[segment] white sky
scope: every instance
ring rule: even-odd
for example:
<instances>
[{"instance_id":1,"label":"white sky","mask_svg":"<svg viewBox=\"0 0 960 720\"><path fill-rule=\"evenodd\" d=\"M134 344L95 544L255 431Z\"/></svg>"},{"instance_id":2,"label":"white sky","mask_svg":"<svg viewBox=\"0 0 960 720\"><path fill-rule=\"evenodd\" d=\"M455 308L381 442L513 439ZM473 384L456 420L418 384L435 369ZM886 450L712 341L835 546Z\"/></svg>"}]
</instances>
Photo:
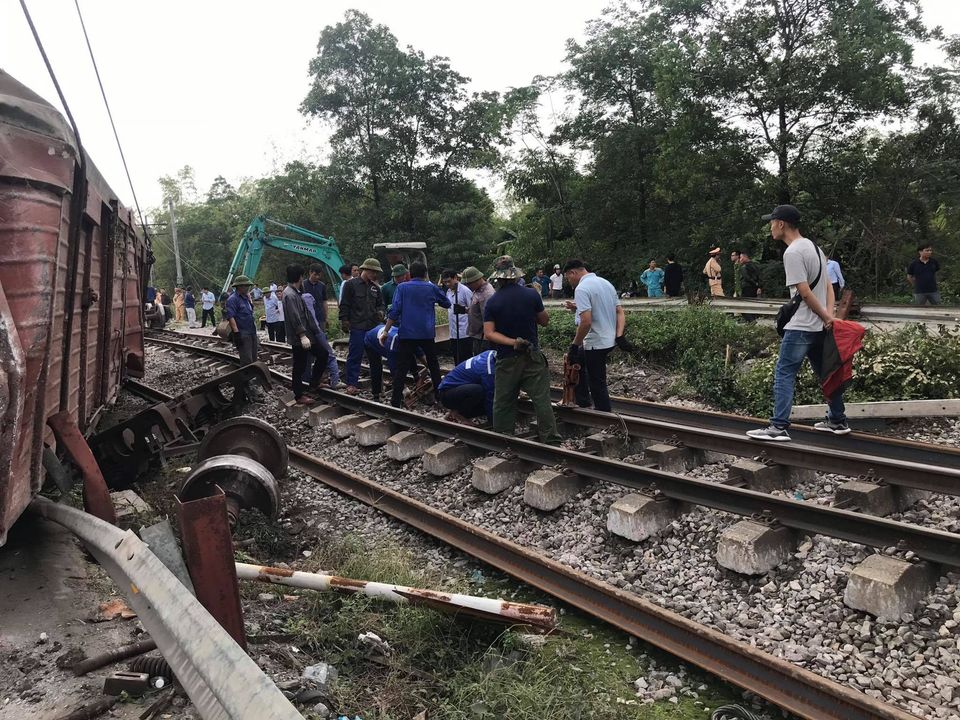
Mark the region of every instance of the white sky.
<instances>
[{"instance_id":1,"label":"white sky","mask_svg":"<svg viewBox=\"0 0 960 720\"><path fill-rule=\"evenodd\" d=\"M478 3L425 0L292 1L208 0L79 0L143 211L161 200L157 178L189 164L195 168L198 188L203 192L218 174L236 184L245 177L259 177L299 157L316 158L324 152L324 131L297 112L308 88L307 68L323 26L340 21L348 8L359 8L390 28L402 45L411 45L429 55L450 56L453 68L472 79L474 89L500 90L525 85L536 75L560 71L567 37L581 37L585 21L600 14L607 0L564 2L541 0L488 0ZM27 0L28 6L80 130L85 148L125 204L132 201L83 39L73 0ZM59 107L56 95L17 0L0 0L0 67ZM927 23L942 25L949 33L960 33L960 11L957 0L921 0ZM922 52L919 60L934 61L934 53Z\"/></svg>"}]
</instances>

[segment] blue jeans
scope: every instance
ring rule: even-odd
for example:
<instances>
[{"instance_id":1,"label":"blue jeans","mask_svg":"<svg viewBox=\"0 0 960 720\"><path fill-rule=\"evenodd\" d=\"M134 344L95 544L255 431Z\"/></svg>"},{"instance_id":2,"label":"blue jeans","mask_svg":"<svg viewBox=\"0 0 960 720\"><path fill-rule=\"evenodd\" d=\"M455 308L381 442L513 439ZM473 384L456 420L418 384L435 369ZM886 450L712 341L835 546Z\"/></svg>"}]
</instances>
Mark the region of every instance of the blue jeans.
<instances>
[{"instance_id":1,"label":"blue jeans","mask_svg":"<svg viewBox=\"0 0 960 720\"><path fill-rule=\"evenodd\" d=\"M815 373L819 376L822 358L822 348L824 332L786 330L782 339L774 376L774 409L770 424L783 430L790 426L789 419L793 400L796 378L805 357L809 358ZM843 393L839 392L828 401L828 419L835 423L842 423L846 421Z\"/></svg>"}]
</instances>

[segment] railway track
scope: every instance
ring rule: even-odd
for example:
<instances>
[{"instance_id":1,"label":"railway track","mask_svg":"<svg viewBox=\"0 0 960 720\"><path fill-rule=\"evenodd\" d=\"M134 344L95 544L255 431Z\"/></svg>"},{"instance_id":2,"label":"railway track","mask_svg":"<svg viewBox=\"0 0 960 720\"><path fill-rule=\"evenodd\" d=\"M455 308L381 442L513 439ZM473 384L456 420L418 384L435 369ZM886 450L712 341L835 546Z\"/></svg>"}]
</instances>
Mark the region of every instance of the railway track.
<instances>
[{"instance_id":1,"label":"railway track","mask_svg":"<svg viewBox=\"0 0 960 720\"><path fill-rule=\"evenodd\" d=\"M761 697L798 716L812 720L907 720L916 717L732 638L569 567L372 480L290 446L290 465L313 479L452 546L564 602ZM406 411L382 407L396 424L412 428L417 421L430 420L423 430L436 432L438 436L453 437L462 427ZM349 409L371 409L374 403L331 391L324 393L326 401L350 400ZM483 436L471 435L467 440L479 447L499 442L502 448L503 437L478 429ZM531 446L553 450L522 439L519 444L532 451ZM599 458L594 459L611 467L627 465ZM146 392L156 399L165 396L152 388ZM273 369L274 376L280 379L286 376ZM578 454L565 451L568 458ZM185 351L198 350L187 345Z\"/></svg>"},{"instance_id":2,"label":"railway track","mask_svg":"<svg viewBox=\"0 0 960 720\"><path fill-rule=\"evenodd\" d=\"M759 459L762 463L836 474L917 490L960 495L960 449L903 440L856 432L842 437L816 431L811 426L795 425L790 428L794 442L761 445L745 436L745 431L763 425L766 420L730 414L709 412L613 396L613 415L572 407L554 406L558 420L573 426L598 430L624 431L633 438L672 444L703 451ZM150 337L154 341L174 347L183 343L215 349L228 347L218 339L167 333L162 337ZM262 359L276 366L291 356L288 346L277 343L263 343ZM556 387L551 390L555 401L559 401L563 391ZM521 402L521 410L530 411L530 406Z\"/></svg>"}]
</instances>

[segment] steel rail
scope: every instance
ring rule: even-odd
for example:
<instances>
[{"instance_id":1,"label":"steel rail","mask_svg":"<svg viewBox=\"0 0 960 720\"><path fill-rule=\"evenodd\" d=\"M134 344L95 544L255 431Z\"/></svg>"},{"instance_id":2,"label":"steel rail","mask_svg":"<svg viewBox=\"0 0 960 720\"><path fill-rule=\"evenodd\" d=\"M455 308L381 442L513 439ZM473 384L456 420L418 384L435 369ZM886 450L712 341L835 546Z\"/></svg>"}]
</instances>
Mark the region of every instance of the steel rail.
<instances>
[{"instance_id":1,"label":"steel rail","mask_svg":"<svg viewBox=\"0 0 960 720\"><path fill-rule=\"evenodd\" d=\"M480 428L463 425L329 390L321 390L320 396L332 403L372 417L379 417L408 428L418 428L432 435L452 440L460 440L471 447L494 453L509 452L526 461L546 466L563 465L580 476L639 490L655 489L671 499L743 516L770 515L783 525L802 532L820 534L874 547L901 546L928 560L954 567L960 567L960 535L832 507L779 497L770 494L665 472L493 432Z\"/></svg>"},{"instance_id":2,"label":"steel rail","mask_svg":"<svg viewBox=\"0 0 960 720\"><path fill-rule=\"evenodd\" d=\"M626 428L631 436L675 442L698 449L746 457L760 457L765 461L818 471L855 477L863 475L895 485L960 496L960 469L924 463L911 462L877 455L862 454L853 451L813 446L795 442L761 444L743 434L661 420L653 420L630 415L614 415L589 409L555 406L554 412L558 419L569 424L594 428ZM520 407L530 413L533 405L525 401Z\"/></svg>"},{"instance_id":3,"label":"steel rail","mask_svg":"<svg viewBox=\"0 0 960 720\"><path fill-rule=\"evenodd\" d=\"M868 433L856 432L843 436L817 431L808 425L795 424L789 429L794 440L793 447L804 446L804 452L818 453L822 450L834 450L926 466L927 473L940 468L960 471L960 448L886 437ZM746 443L743 447L744 456L771 455L770 447L744 438L745 431L766 425L768 420L746 416L687 408L622 397L611 396L612 408L614 414L701 428L738 435L737 443ZM877 478L895 484L908 484L899 482L898 478L911 479L905 469L893 466L890 478L880 472L875 473ZM551 397L556 402L562 398L562 389L554 386L551 390ZM874 465L867 463L862 469L847 473L855 476L867 473ZM265 347L281 352L289 352L289 347L263 343ZM778 454L793 452L785 444L779 444ZM960 488L950 489L937 488L936 492L959 493ZM776 462L805 467L795 462L771 459ZM209 342L213 338L198 337L199 342ZM841 472L828 466L826 472ZM170 332L181 338L194 337ZM174 341L159 339L160 342L178 344ZM689 445L697 447L692 440Z\"/></svg>"},{"instance_id":4,"label":"steel rail","mask_svg":"<svg viewBox=\"0 0 960 720\"><path fill-rule=\"evenodd\" d=\"M132 531L124 531L77 509L37 496L29 506L32 511L65 527L78 536L120 589L205 720L228 720L242 718L256 718L260 720L303 720L301 716L275 685L197 600Z\"/></svg>"},{"instance_id":5,"label":"steel rail","mask_svg":"<svg viewBox=\"0 0 960 720\"><path fill-rule=\"evenodd\" d=\"M916 720L916 717L762 651L607 584L372 481L347 471L290 447L291 464L304 473L347 496L364 503L478 559L550 595L733 684L761 696L772 703L808 720Z\"/></svg>"},{"instance_id":6,"label":"steel rail","mask_svg":"<svg viewBox=\"0 0 960 720\"><path fill-rule=\"evenodd\" d=\"M377 483L290 447L291 466L332 488L492 566L552 596L712 674L753 693L807 720L916 720L915 717L711 629L555 561Z\"/></svg>"},{"instance_id":7,"label":"steel rail","mask_svg":"<svg viewBox=\"0 0 960 720\"><path fill-rule=\"evenodd\" d=\"M173 399L174 396L162 392L131 378L127 378L123 383L123 387L138 396L150 402L157 403L166 402Z\"/></svg>"},{"instance_id":8,"label":"steel rail","mask_svg":"<svg viewBox=\"0 0 960 720\"><path fill-rule=\"evenodd\" d=\"M923 559L953 567L960 567L960 535L832 507L784 498L765 493L674 474L570 450L451 422L327 389L319 391L318 396L333 404L370 416L389 420L400 426L420 429L432 435L452 440L461 440L472 447L494 453L507 451L526 461L546 466L563 465L580 476L639 490L655 489L671 499L743 516L768 515L785 526L801 532L823 535L877 548L897 546L914 552ZM206 347L167 343L237 363L237 357ZM285 382L290 380L287 375L271 369L271 375Z\"/></svg>"}]
</instances>

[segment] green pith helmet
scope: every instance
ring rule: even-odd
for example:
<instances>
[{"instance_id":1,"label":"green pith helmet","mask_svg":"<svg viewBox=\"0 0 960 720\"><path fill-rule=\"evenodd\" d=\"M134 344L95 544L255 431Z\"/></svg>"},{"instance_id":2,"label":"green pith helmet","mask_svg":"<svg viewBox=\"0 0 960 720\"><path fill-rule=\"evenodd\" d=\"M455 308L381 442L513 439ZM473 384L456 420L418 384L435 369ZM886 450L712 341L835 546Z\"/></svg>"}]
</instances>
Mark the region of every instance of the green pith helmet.
<instances>
[{"instance_id":1,"label":"green pith helmet","mask_svg":"<svg viewBox=\"0 0 960 720\"><path fill-rule=\"evenodd\" d=\"M463 270L461 280L465 285L483 279L484 275L479 269L473 266L469 266Z\"/></svg>"},{"instance_id":2,"label":"green pith helmet","mask_svg":"<svg viewBox=\"0 0 960 720\"><path fill-rule=\"evenodd\" d=\"M360 270L369 270L377 272L382 274L382 269L379 261L375 258L367 258L359 267Z\"/></svg>"},{"instance_id":3,"label":"green pith helmet","mask_svg":"<svg viewBox=\"0 0 960 720\"><path fill-rule=\"evenodd\" d=\"M401 277L407 274L408 270L405 265L401 264L397 264L392 267L392 277L395 278Z\"/></svg>"},{"instance_id":4,"label":"green pith helmet","mask_svg":"<svg viewBox=\"0 0 960 720\"><path fill-rule=\"evenodd\" d=\"M498 279L514 280L522 278L523 274L522 270L516 267L512 257L508 255L498 257L494 264L494 271L489 278L492 280L500 280Z\"/></svg>"},{"instance_id":5,"label":"green pith helmet","mask_svg":"<svg viewBox=\"0 0 960 720\"><path fill-rule=\"evenodd\" d=\"M236 276L231 284L231 287L248 286L252 287L254 283L245 275L240 275Z\"/></svg>"}]
</instances>

